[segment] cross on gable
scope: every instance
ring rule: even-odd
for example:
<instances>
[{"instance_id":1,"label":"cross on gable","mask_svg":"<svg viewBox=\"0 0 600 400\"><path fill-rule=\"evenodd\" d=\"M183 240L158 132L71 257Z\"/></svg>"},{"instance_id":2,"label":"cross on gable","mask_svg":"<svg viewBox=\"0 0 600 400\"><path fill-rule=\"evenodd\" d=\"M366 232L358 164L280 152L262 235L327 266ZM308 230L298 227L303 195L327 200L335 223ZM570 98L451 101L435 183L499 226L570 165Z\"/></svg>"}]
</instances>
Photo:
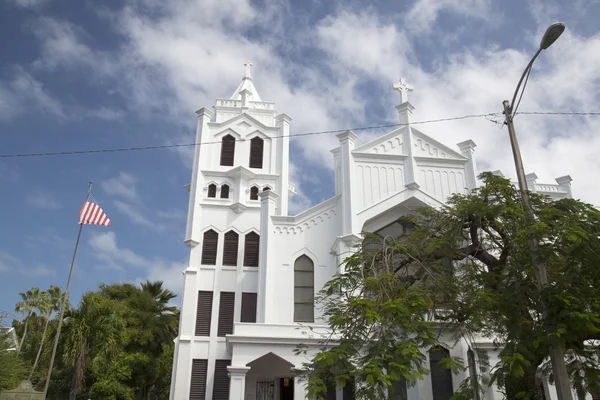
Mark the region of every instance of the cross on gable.
<instances>
[{"instance_id":1,"label":"cross on gable","mask_svg":"<svg viewBox=\"0 0 600 400\"><path fill-rule=\"evenodd\" d=\"M400 93L401 97L401 103L404 103L408 101L408 92L412 92L414 89L413 85L408 84L405 80L404 78L401 78L398 83L393 84L393 89L396 90Z\"/></svg>"},{"instance_id":2,"label":"cross on gable","mask_svg":"<svg viewBox=\"0 0 600 400\"><path fill-rule=\"evenodd\" d=\"M245 77L250 77L250 67L254 65L252 63L251 61L247 61L244 63L245 69Z\"/></svg>"}]
</instances>

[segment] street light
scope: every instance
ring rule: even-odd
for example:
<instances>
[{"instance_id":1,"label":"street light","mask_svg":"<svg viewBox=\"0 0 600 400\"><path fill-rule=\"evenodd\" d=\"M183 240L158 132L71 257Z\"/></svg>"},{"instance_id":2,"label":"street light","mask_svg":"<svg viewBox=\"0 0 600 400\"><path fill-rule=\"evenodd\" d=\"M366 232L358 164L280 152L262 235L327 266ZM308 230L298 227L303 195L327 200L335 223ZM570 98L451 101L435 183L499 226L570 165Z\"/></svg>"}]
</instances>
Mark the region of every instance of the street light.
<instances>
[{"instance_id":1,"label":"street light","mask_svg":"<svg viewBox=\"0 0 600 400\"><path fill-rule=\"evenodd\" d=\"M514 93L511 104L506 99L503 103L505 118L505 122L508 127L510 140L514 158L522 204L527 224L533 224L535 220L534 212L529 199L524 170L514 125L514 116L519 104L515 105L515 101L523 80L529 76L533 63L541 52L549 47L558 39L565 29L565 23L554 23L548 27L541 41L538 49L525 69ZM570 382L564 358L564 351L557 341L555 334L547 319L548 313L548 300L544 289L548 287L548 280L546 266L535 256L535 250L538 245L537 239L532 236L529 243L531 252L532 262L538 284L542 290L542 306L545 329L549 339L549 350L558 398L560 400L572 400L572 395L570 387Z\"/></svg>"}]
</instances>

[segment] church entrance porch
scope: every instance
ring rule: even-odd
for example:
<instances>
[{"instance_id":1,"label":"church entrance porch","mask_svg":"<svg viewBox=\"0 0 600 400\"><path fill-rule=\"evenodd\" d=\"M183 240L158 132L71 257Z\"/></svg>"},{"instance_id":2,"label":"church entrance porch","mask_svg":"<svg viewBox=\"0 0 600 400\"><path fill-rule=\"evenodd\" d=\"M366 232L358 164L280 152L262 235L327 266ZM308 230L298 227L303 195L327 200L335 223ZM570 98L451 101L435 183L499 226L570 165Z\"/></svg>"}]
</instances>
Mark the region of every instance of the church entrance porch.
<instances>
[{"instance_id":1,"label":"church entrance porch","mask_svg":"<svg viewBox=\"0 0 600 400\"><path fill-rule=\"evenodd\" d=\"M273 353L268 353L263 356L247 364L249 369L246 375L245 400L294 400L294 380L292 376L291 370L294 366L289 362Z\"/></svg>"}]
</instances>

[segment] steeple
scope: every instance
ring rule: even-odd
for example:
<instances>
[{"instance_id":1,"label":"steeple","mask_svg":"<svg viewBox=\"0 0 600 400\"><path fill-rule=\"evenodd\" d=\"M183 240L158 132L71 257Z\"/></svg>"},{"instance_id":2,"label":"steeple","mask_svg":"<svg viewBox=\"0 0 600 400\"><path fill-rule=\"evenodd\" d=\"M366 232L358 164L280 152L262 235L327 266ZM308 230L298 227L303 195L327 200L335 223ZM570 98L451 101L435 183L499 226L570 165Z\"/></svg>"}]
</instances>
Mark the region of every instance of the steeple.
<instances>
[{"instance_id":1,"label":"steeple","mask_svg":"<svg viewBox=\"0 0 600 400\"><path fill-rule=\"evenodd\" d=\"M400 124L408 124L412 121L410 121L414 107L408 100L408 93L413 91L414 89L413 85L407 83L404 78L400 78L399 82L393 84L393 89L398 91L401 96L401 104L396 107L399 114Z\"/></svg>"},{"instance_id":2,"label":"steeple","mask_svg":"<svg viewBox=\"0 0 600 400\"><path fill-rule=\"evenodd\" d=\"M399 91L401 98L401 104L396 106L399 116L399 123L406 126L403 135L403 151L408 157L405 166L405 179L407 188L415 190L419 188L419 185L416 180L417 167L415 159L413 155L413 137L410 125L412 114L414 107L408 100L408 93L413 91L414 89L413 85L407 83L405 79L401 78L398 82L393 84L393 89Z\"/></svg>"},{"instance_id":3,"label":"steeple","mask_svg":"<svg viewBox=\"0 0 600 400\"><path fill-rule=\"evenodd\" d=\"M230 98L232 100L241 100L243 104L243 107L247 107L248 101L262 101L256 90L251 77L250 68L253 64L249 60L245 64L245 74L240 84L234 93Z\"/></svg>"}]
</instances>

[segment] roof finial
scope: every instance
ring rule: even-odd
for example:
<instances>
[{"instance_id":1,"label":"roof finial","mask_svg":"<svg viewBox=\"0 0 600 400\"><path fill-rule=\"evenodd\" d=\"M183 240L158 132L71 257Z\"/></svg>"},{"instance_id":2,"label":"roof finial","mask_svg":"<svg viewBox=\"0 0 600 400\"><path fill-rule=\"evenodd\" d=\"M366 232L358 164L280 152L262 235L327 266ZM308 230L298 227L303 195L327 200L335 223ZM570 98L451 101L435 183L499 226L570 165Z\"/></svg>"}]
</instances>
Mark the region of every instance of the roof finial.
<instances>
[{"instance_id":1,"label":"roof finial","mask_svg":"<svg viewBox=\"0 0 600 400\"><path fill-rule=\"evenodd\" d=\"M398 83L394 83L393 85L393 89L398 91L400 93L401 97L401 104L408 102L408 92L412 92L414 89L413 85L408 84L405 80L404 78L401 78Z\"/></svg>"},{"instance_id":2,"label":"roof finial","mask_svg":"<svg viewBox=\"0 0 600 400\"><path fill-rule=\"evenodd\" d=\"M244 78L251 78L250 69L251 65L252 67L253 65L251 61L247 61L244 63L245 69L245 74Z\"/></svg>"}]
</instances>

